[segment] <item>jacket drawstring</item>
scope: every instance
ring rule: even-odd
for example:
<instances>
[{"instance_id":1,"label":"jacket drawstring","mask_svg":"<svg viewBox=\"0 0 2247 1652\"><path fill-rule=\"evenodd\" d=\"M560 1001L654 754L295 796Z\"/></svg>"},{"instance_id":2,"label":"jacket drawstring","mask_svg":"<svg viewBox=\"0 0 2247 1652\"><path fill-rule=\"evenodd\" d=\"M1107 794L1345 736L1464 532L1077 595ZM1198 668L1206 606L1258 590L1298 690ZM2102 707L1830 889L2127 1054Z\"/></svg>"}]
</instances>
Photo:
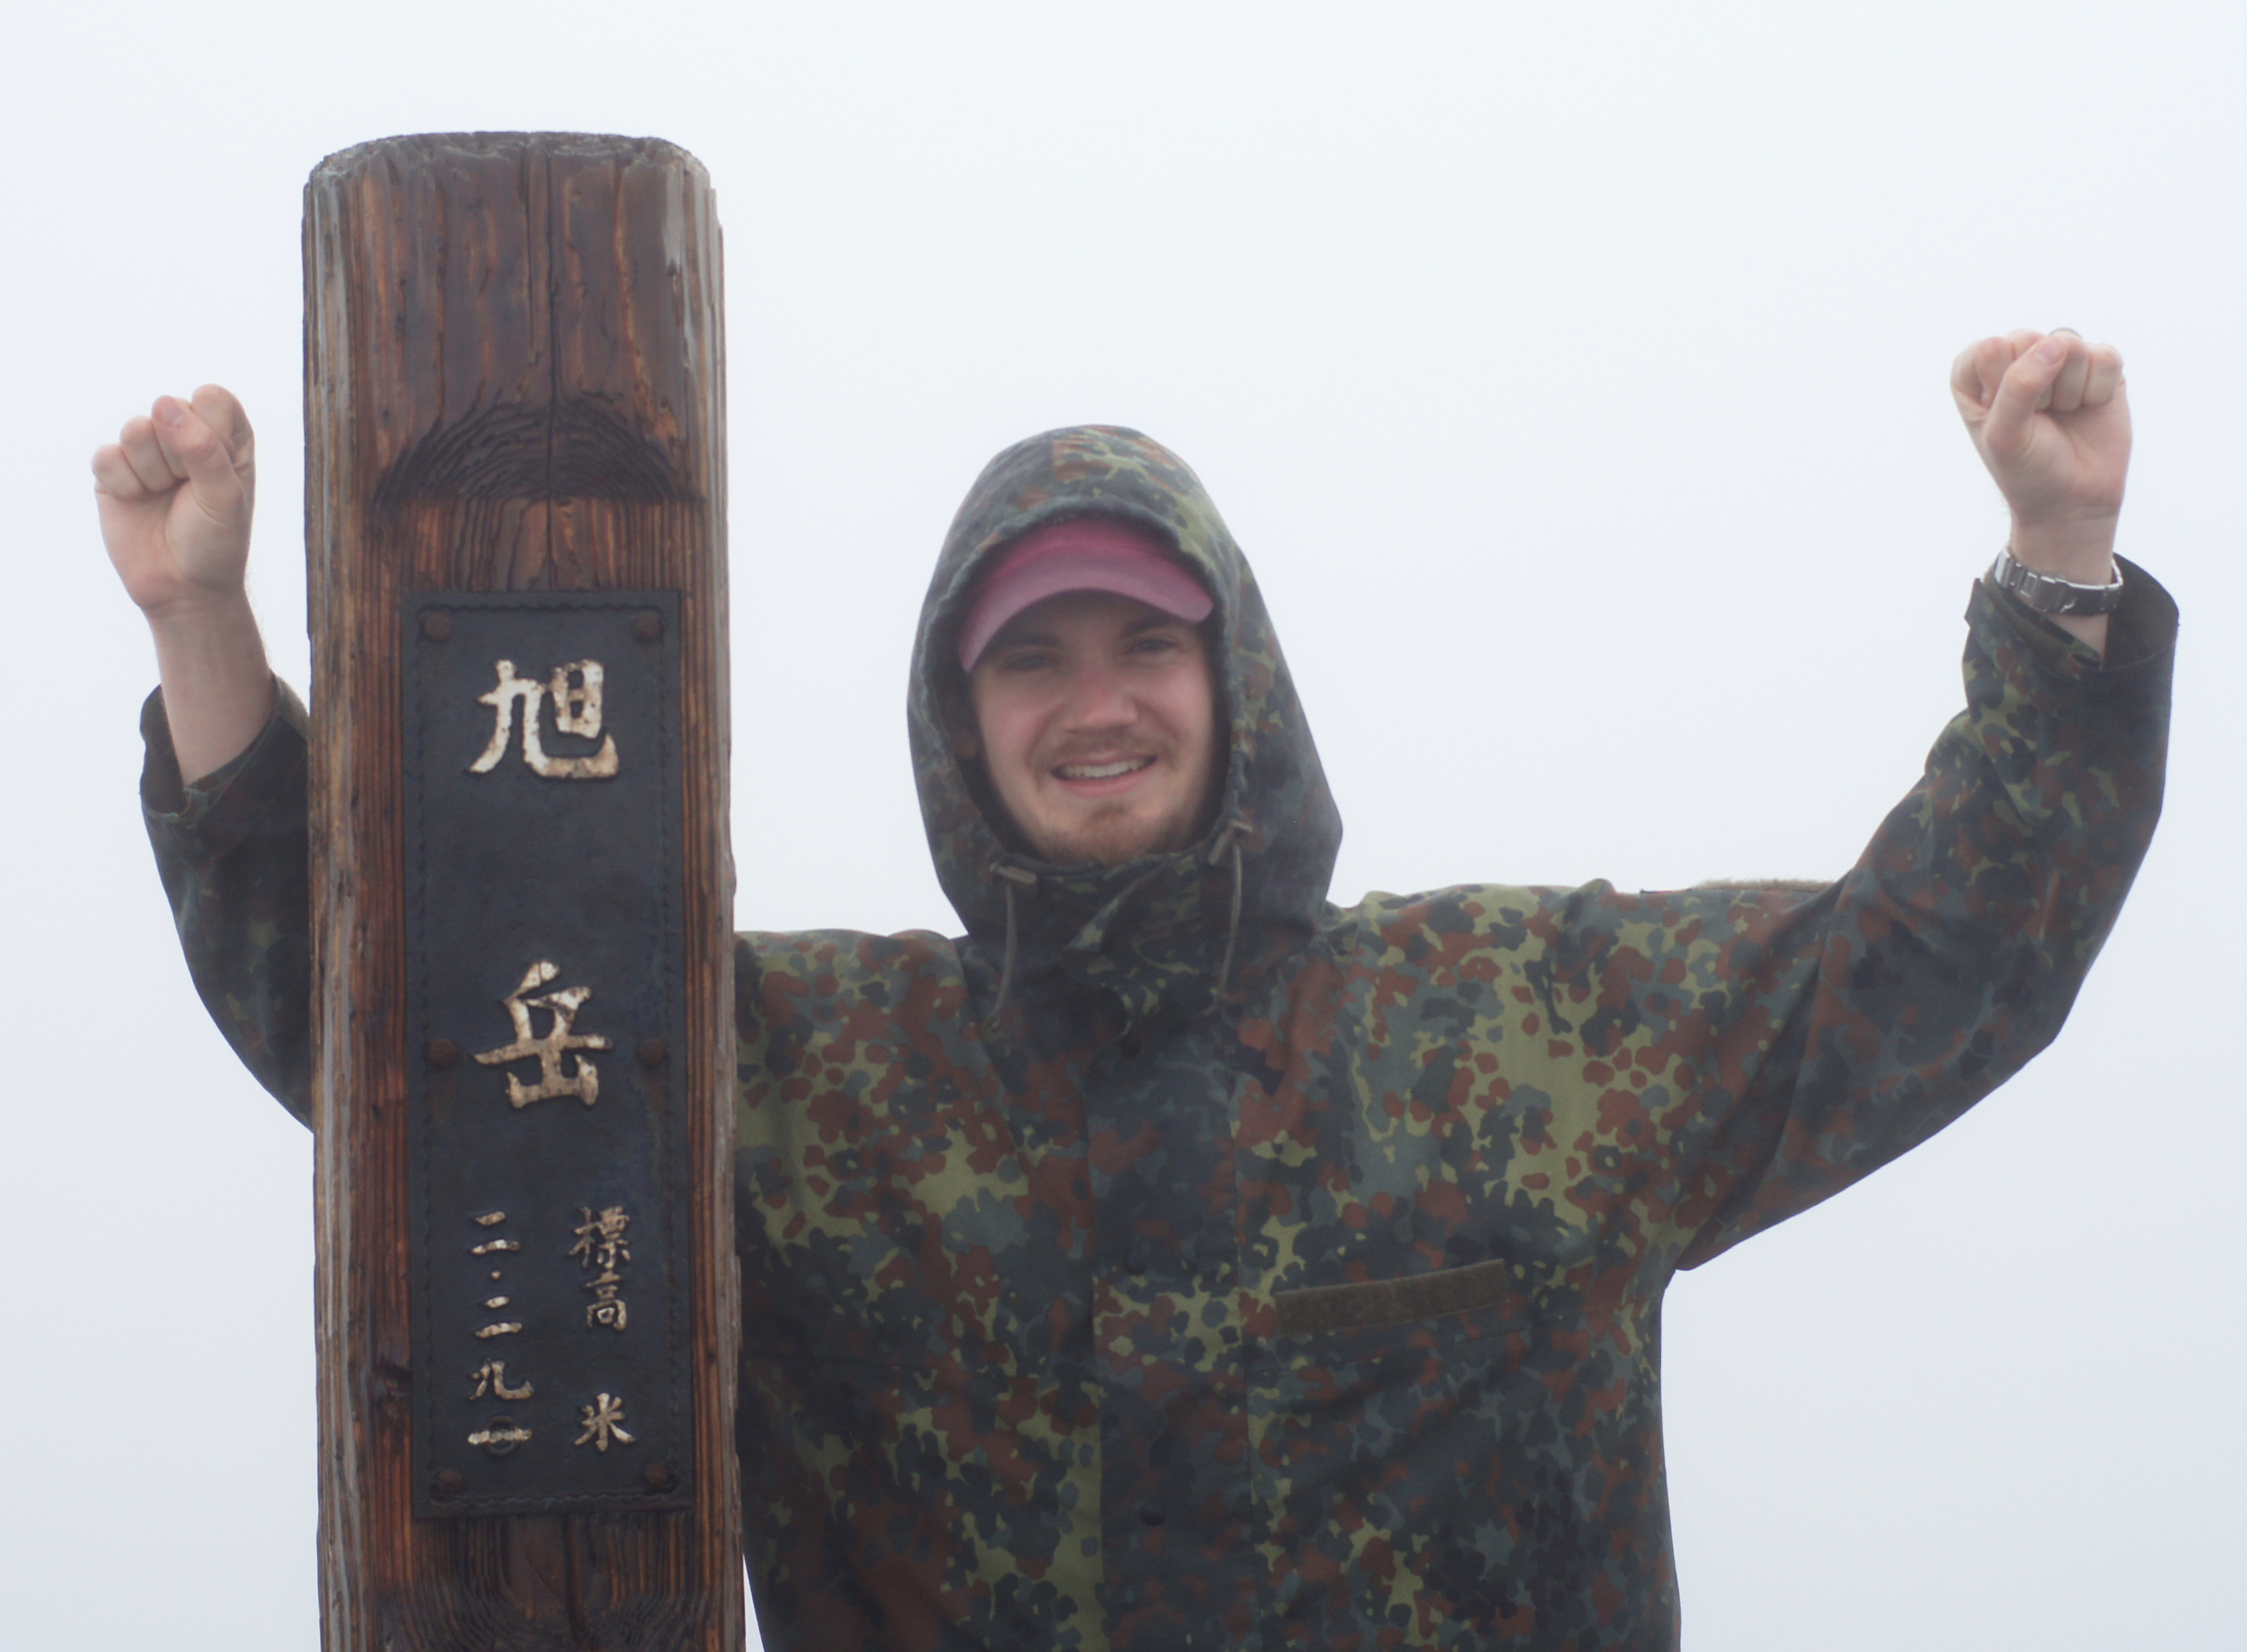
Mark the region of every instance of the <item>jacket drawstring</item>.
<instances>
[{"instance_id":1,"label":"jacket drawstring","mask_svg":"<svg viewBox=\"0 0 2247 1652\"><path fill-rule=\"evenodd\" d=\"M1006 905L1006 931L1001 973L993 1011L994 1019L1007 1003L1017 952L1017 921L1015 889L1017 884L1030 885L1036 883L1036 875L1025 870L994 862L989 869L1001 881Z\"/></svg>"},{"instance_id":2,"label":"jacket drawstring","mask_svg":"<svg viewBox=\"0 0 2247 1652\"><path fill-rule=\"evenodd\" d=\"M1220 829L1209 857L1209 864L1215 866L1230 850L1231 866L1230 908L1226 944L1216 983L1216 993L1221 997L1226 990L1235 952L1242 905L1243 875L1242 855L1240 839L1247 829L1242 822L1232 821Z\"/></svg>"}]
</instances>

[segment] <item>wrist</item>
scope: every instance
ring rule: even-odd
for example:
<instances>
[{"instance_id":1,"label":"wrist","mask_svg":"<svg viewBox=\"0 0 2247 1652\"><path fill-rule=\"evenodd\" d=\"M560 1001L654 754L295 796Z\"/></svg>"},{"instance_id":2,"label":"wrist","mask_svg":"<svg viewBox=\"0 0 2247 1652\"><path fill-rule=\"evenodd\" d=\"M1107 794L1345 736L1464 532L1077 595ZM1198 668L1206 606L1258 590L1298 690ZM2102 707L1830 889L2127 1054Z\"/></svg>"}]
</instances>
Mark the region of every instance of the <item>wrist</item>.
<instances>
[{"instance_id":1,"label":"wrist","mask_svg":"<svg viewBox=\"0 0 2247 1652\"><path fill-rule=\"evenodd\" d=\"M2080 584L2102 585L2112 582L2114 570L2114 551L2118 518L2113 514L2029 522L2016 515L2012 519L2008 548L2015 562L2035 572Z\"/></svg>"},{"instance_id":2,"label":"wrist","mask_svg":"<svg viewBox=\"0 0 2247 1652\"><path fill-rule=\"evenodd\" d=\"M246 625L255 630L255 620L245 587L238 584L226 590L174 596L165 600L141 605L142 615L160 642L168 639L186 641L208 633L237 633Z\"/></svg>"},{"instance_id":3,"label":"wrist","mask_svg":"<svg viewBox=\"0 0 2247 1652\"><path fill-rule=\"evenodd\" d=\"M149 617L162 687L164 705L182 781L188 785L224 765L254 741L271 715L277 693L256 623L245 594L202 606L172 608Z\"/></svg>"}]
</instances>

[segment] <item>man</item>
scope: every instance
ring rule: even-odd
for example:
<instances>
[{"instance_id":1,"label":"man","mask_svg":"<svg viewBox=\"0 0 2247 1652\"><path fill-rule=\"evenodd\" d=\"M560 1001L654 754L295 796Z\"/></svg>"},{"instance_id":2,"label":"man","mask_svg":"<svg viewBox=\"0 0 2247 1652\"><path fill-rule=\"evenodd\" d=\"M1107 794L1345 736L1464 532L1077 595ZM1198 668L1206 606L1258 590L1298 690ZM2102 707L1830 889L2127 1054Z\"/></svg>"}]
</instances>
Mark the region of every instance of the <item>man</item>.
<instances>
[{"instance_id":1,"label":"man","mask_svg":"<svg viewBox=\"0 0 2247 1652\"><path fill-rule=\"evenodd\" d=\"M2174 608L2153 581L2111 556L2129 442L2119 357L2065 332L1984 340L1954 370L1958 405L2013 514L2011 546L1970 600L1964 710L1852 872L1827 891L1459 888L1335 909L1324 898L1341 826L1255 582L1196 477L1134 432L1081 427L1019 443L986 468L952 526L921 616L909 697L914 762L932 854L966 936L747 933L739 940L741 1457L758 1616L775 1647L1669 1646L1678 1636L1658 1418L1659 1300L1669 1278L1835 1191L1947 1123L2052 1039L2118 908L2158 814ZM305 1099L301 714L271 686L240 589L249 486L248 426L222 392L134 422L96 461L112 556L155 629L164 686L147 719L149 824L198 986L252 1069L302 1116Z\"/></svg>"}]
</instances>

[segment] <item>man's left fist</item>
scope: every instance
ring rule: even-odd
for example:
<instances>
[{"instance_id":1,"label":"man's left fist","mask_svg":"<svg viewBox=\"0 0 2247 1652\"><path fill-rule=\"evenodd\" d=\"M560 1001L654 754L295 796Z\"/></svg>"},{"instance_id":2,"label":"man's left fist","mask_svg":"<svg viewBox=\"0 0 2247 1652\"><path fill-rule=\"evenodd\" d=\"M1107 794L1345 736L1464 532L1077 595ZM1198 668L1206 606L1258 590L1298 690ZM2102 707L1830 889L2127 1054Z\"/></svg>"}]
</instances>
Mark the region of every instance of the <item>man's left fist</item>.
<instances>
[{"instance_id":1,"label":"man's left fist","mask_svg":"<svg viewBox=\"0 0 2247 1652\"><path fill-rule=\"evenodd\" d=\"M2072 330L2045 334L2022 330L1972 345L1957 357L1950 380L1954 396L1973 441L2012 511L2012 555L2027 567L2077 583L2100 584L2110 579L2115 527L2124 492L2132 437L2121 358L2112 345L2089 345Z\"/></svg>"}]
</instances>

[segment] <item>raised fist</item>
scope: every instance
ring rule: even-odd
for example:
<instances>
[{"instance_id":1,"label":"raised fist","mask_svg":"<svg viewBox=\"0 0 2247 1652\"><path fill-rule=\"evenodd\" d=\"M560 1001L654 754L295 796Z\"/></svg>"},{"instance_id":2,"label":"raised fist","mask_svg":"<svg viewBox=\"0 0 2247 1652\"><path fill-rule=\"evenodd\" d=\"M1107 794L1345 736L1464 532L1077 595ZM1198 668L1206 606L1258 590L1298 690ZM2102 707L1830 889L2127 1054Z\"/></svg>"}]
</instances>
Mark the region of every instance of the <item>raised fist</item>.
<instances>
[{"instance_id":1,"label":"raised fist","mask_svg":"<svg viewBox=\"0 0 2247 1652\"><path fill-rule=\"evenodd\" d=\"M220 386L204 386L186 404L170 396L158 398L149 416L126 421L117 443L101 447L93 459L100 523L108 553L129 596L153 621L173 618L242 597L254 500L254 436L248 420L235 396Z\"/></svg>"},{"instance_id":2,"label":"raised fist","mask_svg":"<svg viewBox=\"0 0 2247 1652\"><path fill-rule=\"evenodd\" d=\"M2062 578L2092 584L2106 583L2130 453L2131 430L2121 357L2113 345L2088 344L2070 329L2046 333L2022 330L1972 345L1957 358L1950 381L1954 397L1978 452L2012 511L2012 554L2025 564Z\"/></svg>"}]
</instances>

